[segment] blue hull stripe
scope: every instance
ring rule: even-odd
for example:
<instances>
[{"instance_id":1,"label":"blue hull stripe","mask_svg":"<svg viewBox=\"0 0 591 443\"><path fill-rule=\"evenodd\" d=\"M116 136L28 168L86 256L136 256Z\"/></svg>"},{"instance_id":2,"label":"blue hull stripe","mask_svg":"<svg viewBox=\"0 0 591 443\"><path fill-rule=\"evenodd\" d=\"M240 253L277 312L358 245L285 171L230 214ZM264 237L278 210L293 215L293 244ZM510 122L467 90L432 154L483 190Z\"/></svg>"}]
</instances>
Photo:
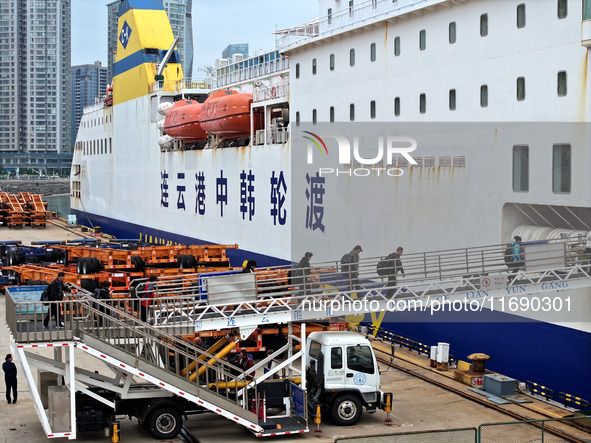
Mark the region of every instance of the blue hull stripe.
<instances>
[{"instance_id":1,"label":"blue hull stripe","mask_svg":"<svg viewBox=\"0 0 591 443\"><path fill-rule=\"evenodd\" d=\"M486 364L487 369L509 376L523 382L528 380L553 389L558 402L558 392L564 392L591 401L591 378L588 373L591 362L591 333L539 321L524 322L514 315L483 310L474 323L466 322L466 318L449 312L444 315L433 316L407 312L401 313L387 312L381 325L383 329L430 346L442 342L450 343L450 353L458 360L467 360L467 356L480 351L492 357Z\"/></svg>"},{"instance_id":2,"label":"blue hull stripe","mask_svg":"<svg viewBox=\"0 0 591 443\"><path fill-rule=\"evenodd\" d=\"M114 64L114 77L128 71L141 65L147 63L159 63L160 59L159 54L146 54L143 50L139 50L132 54L119 61ZM179 60L179 56L177 50L175 50L170 60Z\"/></svg>"},{"instance_id":3,"label":"blue hull stripe","mask_svg":"<svg viewBox=\"0 0 591 443\"><path fill-rule=\"evenodd\" d=\"M163 0L125 0L120 3L119 8L119 17L120 17L131 9L161 10L165 10L162 1Z\"/></svg>"},{"instance_id":4,"label":"blue hull stripe","mask_svg":"<svg viewBox=\"0 0 591 443\"><path fill-rule=\"evenodd\" d=\"M79 223L86 226L100 226L102 232L112 235L116 238L123 239L137 239L142 234L142 239L146 236L181 244L212 244L212 242L197 238L176 234L166 231L159 230L131 223L124 222L110 218L87 213L72 209L71 208L70 213L75 214ZM231 266L241 266L244 260L255 260L257 263L257 268L290 264L290 262L282 259L242 249L229 249L225 252L230 260Z\"/></svg>"}]
</instances>

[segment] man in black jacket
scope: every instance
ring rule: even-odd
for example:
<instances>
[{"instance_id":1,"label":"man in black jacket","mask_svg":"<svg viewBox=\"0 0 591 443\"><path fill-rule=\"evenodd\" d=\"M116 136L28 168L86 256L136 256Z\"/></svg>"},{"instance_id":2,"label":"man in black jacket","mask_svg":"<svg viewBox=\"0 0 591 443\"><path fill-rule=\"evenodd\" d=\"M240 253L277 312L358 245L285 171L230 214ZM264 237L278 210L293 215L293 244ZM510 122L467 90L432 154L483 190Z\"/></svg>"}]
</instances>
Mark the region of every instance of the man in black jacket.
<instances>
[{"instance_id":1,"label":"man in black jacket","mask_svg":"<svg viewBox=\"0 0 591 443\"><path fill-rule=\"evenodd\" d=\"M400 272L404 278L405 274L402 265L401 260L401 256L403 252L403 247L398 247L396 251L387 256L388 264L388 280L386 293L386 297L390 297L394 294L395 288L397 284L397 273Z\"/></svg>"},{"instance_id":2,"label":"man in black jacket","mask_svg":"<svg viewBox=\"0 0 591 443\"><path fill-rule=\"evenodd\" d=\"M309 292L307 290L309 286L307 279L310 273L310 266L311 268L310 260L314 254L311 252L306 252L304 256L291 272L292 278L292 282L293 286L297 286L300 290L299 295L306 294Z\"/></svg>"},{"instance_id":3,"label":"man in black jacket","mask_svg":"<svg viewBox=\"0 0 591 443\"><path fill-rule=\"evenodd\" d=\"M57 278L49 284L47 289L48 301L63 301L63 292L71 292L69 288L64 285L65 272L59 272ZM48 312L43 322L45 327L47 328L52 317L54 317L56 321L56 326L64 326L63 319L61 312L61 305L57 303L50 303Z\"/></svg>"},{"instance_id":4,"label":"man in black jacket","mask_svg":"<svg viewBox=\"0 0 591 443\"><path fill-rule=\"evenodd\" d=\"M11 399L10 392L12 389L12 395L13 399L12 402L14 405L17 401L17 370L16 365L12 362L13 358L11 354L7 354L5 358L5 362L3 364L3 370L5 375L6 391L6 395L7 403L11 405Z\"/></svg>"}]
</instances>

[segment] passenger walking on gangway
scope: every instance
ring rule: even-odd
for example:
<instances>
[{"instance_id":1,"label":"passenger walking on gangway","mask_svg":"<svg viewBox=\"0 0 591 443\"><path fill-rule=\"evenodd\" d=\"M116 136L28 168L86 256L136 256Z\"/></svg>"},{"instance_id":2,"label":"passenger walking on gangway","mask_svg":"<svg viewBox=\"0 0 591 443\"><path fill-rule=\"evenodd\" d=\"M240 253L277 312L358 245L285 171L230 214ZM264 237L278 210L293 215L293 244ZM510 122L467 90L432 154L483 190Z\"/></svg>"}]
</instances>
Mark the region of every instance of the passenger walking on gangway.
<instances>
[{"instance_id":1,"label":"passenger walking on gangway","mask_svg":"<svg viewBox=\"0 0 591 443\"><path fill-rule=\"evenodd\" d=\"M341 259L342 271L343 275L348 279L349 283L349 290L360 290L359 273L359 253L363 252L361 245L356 245L349 253L344 255Z\"/></svg>"},{"instance_id":2,"label":"passenger walking on gangway","mask_svg":"<svg viewBox=\"0 0 591 443\"><path fill-rule=\"evenodd\" d=\"M401 256L403 253L403 247L398 247L395 252L389 254L386 258L387 263L386 265L388 280L386 287L386 297L390 297L394 294L397 283L397 273L400 272L404 278L405 276L404 270L401 261Z\"/></svg>"},{"instance_id":3,"label":"passenger walking on gangway","mask_svg":"<svg viewBox=\"0 0 591 443\"><path fill-rule=\"evenodd\" d=\"M524 267L525 259L524 249L522 245L521 247L522 240L520 236L515 236L512 242L507 245L507 249L505 253L506 254L505 258L508 268L512 271L513 275L516 275L519 269Z\"/></svg>"},{"instance_id":4,"label":"passenger walking on gangway","mask_svg":"<svg viewBox=\"0 0 591 443\"><path fill-rule=\"evenodd\" d=\"M48 301L63 301L63 292L71 292L70 288L64 284L65 272L59 272L56 279L51 282L47 287ZM44 320L43 325L47 328L52 317L54 317L56 322L56 327L64 326L63 318L61 312L61 303L50 303L48 312Z\"/></svg>"},{"instance_id":5,"label":"passenger walking on gangway","mask_svg":"<svg viewBox=\"0 0 591 443\"><path fill-rule=\"evenodd\" d=\"M156 285L155 282L157 279L157 277L153 275L149 277L149 278L145 288L145 293L141 302L141 320L146 323L147 319L148 309L151 304L152 304L152 300L155 296Z\"/></svg>"}]
</instances>

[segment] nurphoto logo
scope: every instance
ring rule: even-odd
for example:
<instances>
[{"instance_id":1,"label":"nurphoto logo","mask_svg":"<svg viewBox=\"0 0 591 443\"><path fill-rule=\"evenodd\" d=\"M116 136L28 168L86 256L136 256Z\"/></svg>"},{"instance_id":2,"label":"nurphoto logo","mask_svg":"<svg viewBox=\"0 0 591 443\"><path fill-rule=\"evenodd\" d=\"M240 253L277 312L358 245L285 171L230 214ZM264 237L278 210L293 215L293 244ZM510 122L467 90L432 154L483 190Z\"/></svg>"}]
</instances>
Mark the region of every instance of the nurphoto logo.
<instances>
[{"instance_id":1,"label":"nurphoto logo","mask_svg":"<svg viewBox=\"0 0 591 443\"><path fill-rule=\"evenodd\" d=\"M361 145L359 136L353 136L352 140L344 135L328 134L318 135L308 131L302 131L312 136L303 136L307 141L307 164L314 165L314 153L317 149L323 154L329 155L329 149L325 140L330 139L336 141L339 165L359 165L360 167L341 170L342 169L323 167L319 168L319 175L345 175L366 176L376 172L378 176L383 172L390 176L401 176L404 171L396 166L396 156L403 156L410 165L418 164L410 154L417 148L417 141L411 137L399 136L384 136L370 137L369 142L367 137L362 138L365 144Z\"/></svg>"}]
</instances>

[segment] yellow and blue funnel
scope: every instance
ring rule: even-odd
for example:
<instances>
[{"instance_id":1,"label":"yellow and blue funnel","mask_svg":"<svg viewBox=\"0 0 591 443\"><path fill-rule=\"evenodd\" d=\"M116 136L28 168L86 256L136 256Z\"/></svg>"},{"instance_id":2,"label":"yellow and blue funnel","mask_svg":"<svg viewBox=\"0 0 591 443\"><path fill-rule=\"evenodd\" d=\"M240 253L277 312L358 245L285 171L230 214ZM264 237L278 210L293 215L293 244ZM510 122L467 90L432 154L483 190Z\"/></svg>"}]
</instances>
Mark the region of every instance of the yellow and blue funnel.
<instances>
[{"instance_id":1,"label":"yellow and blue funnel","mask_svg":"<svg viewBox=\"0 0 591 443\"><path fill-rule=\"evenodd\" d=\"M116 60L114 65L113 88L113 104L117 104L147 95L156 83L157 66L161 61L174 40L173 34L168 17L161 0L121 0L119 7L118 31ZM174 50L162 74L164 78L160 83L160 89L175 91L183 77L178 51Z\"/></svg>"}]
</instances>

